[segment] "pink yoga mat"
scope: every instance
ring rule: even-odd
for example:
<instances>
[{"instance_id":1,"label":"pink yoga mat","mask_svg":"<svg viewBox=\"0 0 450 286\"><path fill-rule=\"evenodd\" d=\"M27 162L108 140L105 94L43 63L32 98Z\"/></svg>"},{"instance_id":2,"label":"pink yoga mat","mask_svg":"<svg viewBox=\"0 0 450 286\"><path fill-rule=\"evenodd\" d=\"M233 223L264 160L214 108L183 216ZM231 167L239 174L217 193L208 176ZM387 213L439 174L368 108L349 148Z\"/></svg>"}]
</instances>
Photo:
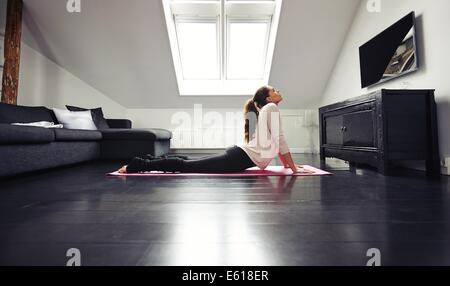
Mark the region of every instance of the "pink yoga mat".
<instances>
[{"instance_id":1,"label":"pink yoga mat","mask_svg":"<svg viewBox=\"0 0 450 286\"><path fill-rule=\"evenodd\" d=\"M238 173L166 173L153 171L144 173L122 174L116 172L110 173L107 175L114 176L127 176L131 177L138 176L153 177L162 176L173 177L180 176L178 177L189 176L198 176L221 177L238 177L261 176L317 176L332 175L331 173L318 169L308 165L303 165L306 170L314 172L312 173L299 173L293 174L291 170L283 167L284 166L269 166L264 170L260 170L259 168L255 167L246 170L246 171Z\"/></svg>"}]
</instances>

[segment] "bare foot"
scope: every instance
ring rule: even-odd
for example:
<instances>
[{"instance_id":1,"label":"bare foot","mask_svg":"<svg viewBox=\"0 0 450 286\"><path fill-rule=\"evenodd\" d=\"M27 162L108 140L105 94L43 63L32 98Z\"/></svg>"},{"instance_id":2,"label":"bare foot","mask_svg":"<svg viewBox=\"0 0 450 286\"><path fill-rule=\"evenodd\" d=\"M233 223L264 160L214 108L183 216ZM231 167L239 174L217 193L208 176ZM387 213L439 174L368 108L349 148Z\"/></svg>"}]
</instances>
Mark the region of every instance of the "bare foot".
<instances>
[{"instance_id":1,"label":"bare foot","mask_svg":"<svg viewBox=\"0 0 450 286\"><path fill-rule=\"evenodd\" d=\"M127 173L127 166L126 165L122 167L118 170L118 173L125 174L123 173Z\"/></svg>"}]
</instances>

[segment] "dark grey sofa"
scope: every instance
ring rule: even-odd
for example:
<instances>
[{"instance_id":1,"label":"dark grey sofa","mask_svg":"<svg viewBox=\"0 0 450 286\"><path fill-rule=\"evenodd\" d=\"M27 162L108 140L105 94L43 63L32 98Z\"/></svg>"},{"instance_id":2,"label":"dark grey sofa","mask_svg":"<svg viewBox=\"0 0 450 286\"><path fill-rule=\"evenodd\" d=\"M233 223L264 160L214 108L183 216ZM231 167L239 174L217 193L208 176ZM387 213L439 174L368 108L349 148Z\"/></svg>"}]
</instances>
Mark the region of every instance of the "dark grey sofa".
<instances>
[{"instance_id":1,"label":"dark grey sofa","mask_svg":"<svg viewBox=\"0 0 450 286\"><path fill-rule=\"evenodd\" d=\"M58 123L53 111L43 106L35 107L17 106L0 103L0 177L12 175L93 160L128 160L136 155L149 154L160 156L168 153L170 148L171 131L161 129L132 129L132 121L124 119L107 119L110 129L96 130L47 129L36 127L15 126L10 123L27 123L41 121L48 121Z\"/></svg>"}]
</instances>

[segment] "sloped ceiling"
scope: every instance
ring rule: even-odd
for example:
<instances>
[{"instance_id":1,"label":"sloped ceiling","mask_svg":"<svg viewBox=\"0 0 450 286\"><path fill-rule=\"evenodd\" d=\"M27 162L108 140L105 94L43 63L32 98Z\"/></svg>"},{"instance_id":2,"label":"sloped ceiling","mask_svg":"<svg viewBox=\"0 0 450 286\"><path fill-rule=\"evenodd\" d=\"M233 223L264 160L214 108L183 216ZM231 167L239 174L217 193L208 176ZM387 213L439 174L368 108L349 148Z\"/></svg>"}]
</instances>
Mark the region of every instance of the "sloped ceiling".
<instances>
[{"instance_id":1,"label":"sloped ceiling","mask_svg":"<svg viewBox=\"0 0 450 286\"><path fill-rule=\"evenodd\" d=\"M66 0L24 0L24 42L73 74L127 108L191 108L193 103L203 103L206 108L240 108L245 98L241 97L179 97L161 0L81 0L82 12L70 14L66 10ZM284 0L272 68L270 83L280 89L285 97L284 108L312 108L317 107L352 21L361 0Z\"/></svg>"}]
</instances>

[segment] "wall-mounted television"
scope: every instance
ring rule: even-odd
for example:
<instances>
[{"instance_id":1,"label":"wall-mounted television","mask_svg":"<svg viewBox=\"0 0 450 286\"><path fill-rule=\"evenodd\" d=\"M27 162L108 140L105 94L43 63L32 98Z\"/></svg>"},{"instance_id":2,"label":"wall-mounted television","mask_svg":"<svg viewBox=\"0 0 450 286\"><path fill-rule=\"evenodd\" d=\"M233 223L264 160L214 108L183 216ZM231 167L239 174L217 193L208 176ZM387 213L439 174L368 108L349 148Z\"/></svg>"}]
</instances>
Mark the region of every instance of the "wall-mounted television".
<instances>
[{"instance_id":1,"label":"wall-mounted television","mask_svg":"<svg viewBox=\"0 0 450 286\"><path fill-rule=\"evenodd\" d=\"M368 87L383 82L393 79L418 70L419 66L418 64L415 25L415 13L411 12L394 24L363 45L359 49L360 61L361 83L362 88Z\"/></svg>"}]
</instances>

